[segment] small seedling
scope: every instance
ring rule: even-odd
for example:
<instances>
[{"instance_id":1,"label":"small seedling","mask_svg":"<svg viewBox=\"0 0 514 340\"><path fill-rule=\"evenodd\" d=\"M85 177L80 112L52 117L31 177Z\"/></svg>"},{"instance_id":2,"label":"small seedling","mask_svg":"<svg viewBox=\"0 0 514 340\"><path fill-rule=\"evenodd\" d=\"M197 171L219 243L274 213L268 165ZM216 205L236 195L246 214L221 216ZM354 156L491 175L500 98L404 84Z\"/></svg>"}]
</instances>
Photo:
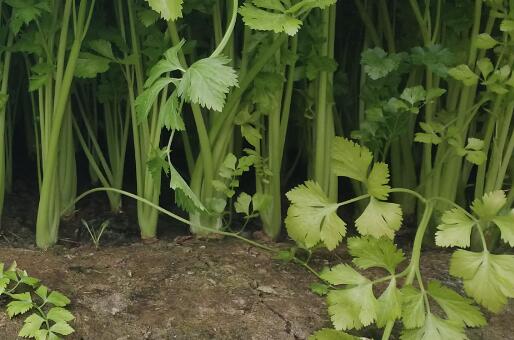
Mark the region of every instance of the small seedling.
<instances>
[{"instance_id":1,"label":"small seedling","mask_svg":"<svg viewBox=\"0 0 514 340\"><path fill-rule=\"evenodd\" d=\"M100 245L100 240L105 231L109 225L110 224L110 220L106 220L102 223L98 229L91 226L86 221L82 219L81 221L83 225L87 230L96 249L98 249Z\"/></svg>"}]
</instances>

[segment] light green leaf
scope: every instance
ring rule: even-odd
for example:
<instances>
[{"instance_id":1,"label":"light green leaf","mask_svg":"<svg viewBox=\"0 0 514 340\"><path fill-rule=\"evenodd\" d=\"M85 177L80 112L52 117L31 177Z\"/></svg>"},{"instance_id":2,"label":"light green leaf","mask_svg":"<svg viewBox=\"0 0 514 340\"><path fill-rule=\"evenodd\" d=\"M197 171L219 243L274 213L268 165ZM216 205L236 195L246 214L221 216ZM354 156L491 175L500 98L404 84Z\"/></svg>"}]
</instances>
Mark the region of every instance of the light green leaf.
<instances>
[{"instance_id":1,"label":"light green leaf","mask_svg":"<svg viewBox=\"0 0 514 340\"><path fill-rule=\"evenodd\" d=\"M384 202L377 200L372 197L368 205L360 217L355 222L357 229L361 235L370 235L376 238L386 236L393 240L394 234L401 226L403 218L403 214L399 204Z\"/></svg>"},{"instance_id":2,"label":"light green leaf","mask_svg":"<svg viewBox=\"0 0 514 340\"><path fill-rule=\"evenodd\" d=\"M386 238L382 238L378 239L373 237L353 237L348 239L348 249L350 253L354 258L353 263L361 269L366 269L374 267L384 268L392 274L394 273L397 266L405 260L403 252L396 247L390 239Z\"/></svg>"},{"instance_id":3,"label":"light green leaf","mask_svg":"<svg viewBox=\"0 0 514 340\"><path fill-rule=\"evenodd\" d=\"M270 10L275 10L280 12L284 12L286 9L282 3L281 1L271 0L252 0L252 2L255 6Z\"/></svg>"},{"instance_id":4,"label":"light green leaf","mask_svg":"<svg viewBox=\"0 0 514 340\"><path fill-rule=\"evenodd\" d=\"M238 86L237 74L233 68L227 65L230 60L223 56L218 56L201 59L190 66L184 74L182 79L177 89L178 95L182 97L187 101L200 105L206 108L221 112L225 103L226 95L232 86Z\"/></svg>"},{"instance_id":5,"label":"light green leaf","mask_svg":"<svg viewBox=\"0 0 514 340\"><path fill-rule=\"evenodd\" d=\"M475 214L479 216L482 219L488 221L495 217L507 202L507 199L504 191L500 190L497 190L492 192L487 193L480 199L476 199L472 204L471 208Z\"/></svg>"},{"instance_id":6,"label":"light green leaf","mask_svg":"<svg viewBox=\"0 0 514 340\"><path fill-rule=\"evenodd\" d=\"M507 19L503 19L500 25L500 31L505 32L510 32L514 31L514 20Z\"/></svg>"},{"instance_id":7,"label":"light green leaf","mask_svg":"<svg viewBox=\"0 0 514 340\"><path fill-rule=\"evenodd\" d=\"M29 338L35 337L37 331L38 331L45 320L40 316L38 314L34 313L28 317L24 320L24 324L18 335L18 336L22 337Z\"/></svg>"},{"instance_id":8,"label":"light green leaf","mask_svg":"<svg viewBox=\"0 0 514 340\"><path fill-rule=\"evenodd\" d=\"M369 325L375 321L377 316L377 301L374 295L371 282L351 288L330 291L327 297L328 311L335 329L339 330L358 329Z\"/></svg>"},{"instance_id":9,"label":"light green leaf","mask_svg":"<svg viewBox=\"0 0 514 340\"><path fill-rule=\"evenodd\" d=\"M36 289L35 293L43 300L46 301L48 293L48 288L46 286L42 285L41 285Z\"/></svg>"},{"instance_id":10,"label":"light green leaf","mask_svg":"<svg viewBox=\"0 0 514 340\"><path fill-rule=\"evenodd\" d=\"M476 47L480 49L490 49L496 46L499 42L486 33L483 33L476 36L475 41Z\"/></svg>"},{"instance_id":11,"label":"light green leaf","mask_svg":"<svg viewBox=\"0 0 514 340\"><path fill-rule=\"evenodd\" d=\"M410 329L422 327L425 322L425 308L423 294L417 289L410 285L404 287L401 289L402 311L402 321L406 329Z\"/></svg>"},{"instance_id":12,"label":"light green leaf","mask_svg":"<svg viewBox=\"0 0 514 340\"><path fill-rule=\"evenodd\" d=\"M337 215L338 204L330 201L319 185L312 181L308 181L303 184L288 192L287 197L291 202L285 222L289 236L298 243L308 248L314 247L321 241L330 250L335 249L346 233L346 225L342 219Z\"/></svg>"},{"instance_id":13,"label":"light green leaf","mask_svg":"<svg viewBox=\"0 0 514 340\"><path fill-rule=\"evenodd\" d=\"M441 285L440 281L431 281L428 285L428 293L441 307L446 314L449 320L460 322L469 327L480 327L486 325L486 320L478 307L474 305L472 300L463 297L453 290L447 287Z\"/></svg>"},{"instance_id":14,"label":"light green leaf","mask_svg":"<svg viewBox=\"0 0 514 340\"><path fill-rule=\"evenodd\" d=\"M428 102L432 102L433 100L438 98L445 94L447 91L446 89L438 88L432 88L426 91L426 101Z\"/></svg>"},{"instance_id":15,"label":"light green leaf","mask_svg":"<svg viewBox=\"0 0 514 340\"><path fill-rule=\"evenodd\" d=\"M57 291L53 291L48 295L47 302L52 304L58 307L63 307L69 304L71 302L70 301L66 296L61 293Z\"/></svg>"},{"instance_id":16,"label":"light green leaf","mask_svg":"<svg viewBox=\"0 0 514 340\"><path fill-rule=\"evenodd\" d=\"M185 131L186 127L181 115L182 103L179 102L177 91L174 91L171 96L167 99L166 103L161 107L159 114L160 124L170 130Z\"/></svg>"},{"instance_id":17,"label":"light green leaf","mask_svg":"<svg viewBox=\"0 0 514 340\"><path fill-rule=\"evenodd\" d=\"M514 255L496 255L486 252L478 253L462 250L458 250L453 255L451 259L450 270L450 274L463 279L465 292L476 301L491 311L496 313L500 311L506 303L508 298L514 297Z\"/></svg>"},{"instance_id":18,"label":"light green leaf","mask_svg":"<svg viewBox=\"0 0 514 340\"><path fill-rule=\"evenodd\" d=\"M391 188L388 184L390 175L388 165L384 163L379 162L374 164L366 182L367 188L369 194L377 199L381 200L385 200L388 198Z\"/></svg>"},{"instance_id":19,"label":"light green leaf","mask_svg":"<svg viewBox=\"0 0 514 340\"><path fill-rule=\"evenodd\" d=\"M313 335L309 336L308 340L357 340L360 339L356 337L348 334L344 332L333 329L324 328L314 333Z\"/></svg>"},{"instance_id":20,"label":"light green leaf","mask_svg":"<svg viewBox=\"0 0 514 340\"><path fill-rule=\"evenodd\" d=\"M64 335L68 335L74 332L74 329L66 322L62 321L56 323L50 327L50 331L59 334Z\"/></svg>"},{"instance_id":21,"label":"light green leaf","mask_svg":"<svg viewBox=\"0 0 514 340\"><path fill-rule=\"evenodd\" d=\"M393 277L385 291L382 294L377 301L378 302L377 315L377 325L381 328L385 326L388 322L396 320L400 318L402 314L401 301L401 291L397 288L396 279Z\"/></svg>"},{"instance_id":22,"label":"light green leaf","mask_svg":"<svg viewBox=\"0 0 514 340\"><path fill-rule=\"evenodd\" d=\"M170 20L174 21L177 19L182 17L182 10L183 0L146 0L152 9L160 14L162 18L169 21Z\"/></svg>"},{"instance_id":23,"label":"light green leaf","mask_svg":"<svg viewBox=\"0 0 514 340\"><path fill-rule=\"evenodd\" d=\"M241 7L240 6L239 12L243 18L243 22L249 27L254 30L271 31L278 33L284 32L293 37L298 31L302 25L302 21L285 13L270 12L256 7L248 3L247 3Z\"/></svg>"},{"instance_id":24,"label":"light green leaf","mask_svg":"<svg viewBox=\"0 0 514 340\"><path fill-rule=\"evenodd\" d=\"M234 207L237 213L245 214L246 216L250 215L250 206L252 199L252 197L248 194L244 192L239 195L235 204L234 203Z\"/></svg>"},{"instance_id":25,"label":"light green leaf","mask_svg":"<svg viewBox=\"0 0 514 340\"><path fill-rule=\"evenodd\" d=\"M32 302L30 299L30 294L28 297L29 300L15 301L10 302L7 306L7 312L9 317L11 318L16 315L23 314L30 310L33 307Z\"/></svg>"},{"instance_id":26,"label":"light green leaf","mask_svg":"<svg viewBox=\"0 0 514 340\"><path fill-rule=\"evenodd\" d=\"M501 232L501 237L505 242L510 244L511 247L514 247L514 216L511 212L511 214L503 216L498 216L493 219L493 222L497 225Z\"/></svg>"},{"instance_id":27,"label":"light green leaf","mask_svg":"<svg viewBox=\"0 0 514 340\"><path fill-rule=\"evenodd\" d=\"M335 137L332 146L332 168L335 175L340 176L348 177L363 182L367 181L368 169L372 161L373 157L372 153L365 147L357 144L345 138L339 137Z\"/></svg>"},{"instance_id":28,"label":"light green leaf","mask_svg":"<svg viewBox=\"0 0 514 340\"><path fill-rule=\"evenodd\" d=\"M48 338L49 332L47 329L40 329L35 332L35 340L52 340ZM53 339L55 339L54 337Z\"/></svg>"},{"instance_id":29,"label":"light green leaf","mask_svg":"<svg viewBox=\"0 0 514 340\"><path fill-rule=\"evenodd\" d=\"M334 285L340 285L344 284L349 285L361 285L369 283L370 281L350 266L346 264L340 264L330 268L324 268L322 272L320 273L320 277L327 282Z\"/></svg>"},{"instance_id":30,"label":"light green leaf","mask_svg":"<svg viewBox=\"0 0 514 340\"><path fill-rule=\"evenodd\" d=\"M65 309L61 307L54 307L49 310L49 311L47 315L47 318L55 322L65 321L66 322L73 320L75 318L72 313Z\"/></svg>"},{"instance_id":31,"label":"light green leaf","mask_svg":"<svg viewBox=\"0 0 514 340\"><path fill-rule=\"evenodd\" d=\"M414 87L406 88L402 93L400 97L402 99L408 102L412 106L416 104L425 100L426 98L426 94L427 94L423 86L416 86Z\"/></svg>"},{"instance_id":32,"label":"light green leaf","mask_svg":"<svg viewBox=\"0 0 514 340\"><path fill-rule=\"evenodd\" d=\"M435 238L437 246L448 247L456 246L465 248L470 246L470 240L471 232L475 222L471 219L460 209L455 208L444 213L442 217L442 223L437 227L438 231L437 230Z\"/></svg>"},{"instance_id":33,"label":"light green leaf","mask_svg":"<svg viewBox=\"0 0 514 340\"><path fill-rule=\"evenodd\" d=\"M455 79L460 81L464 83L464 85L469 86L475 85L478 81L478 77L468 66L463 64L453 68L448 71L449 75L453 77Z\"/></svg>"},{"instance_id":34,"label":"light green leaf","mask_svg":"<svg viewBox=\"0 0 514 340\"><path fill-rule=\"evenodd\" d=\"M487 78L491 73L494 69L494 65L492 63L489 58L481 58L481 59L477 61L477 66L481 73L484 79L488 79Z\"/></svg>"},{"instance_id":35,"label":"light green leaf","mask_svg":"<svg viewBox=\"0 0 514 340\"><path fill-rule=\"evenodd\" d=\"M466 340L468 339L465 333L462 325L448 320L441 319L431 313L426 315L426 320L422 328L403 331L401 336L401 340L450 340L448 339L457 340Z\"/></svg>"}]
</instances>

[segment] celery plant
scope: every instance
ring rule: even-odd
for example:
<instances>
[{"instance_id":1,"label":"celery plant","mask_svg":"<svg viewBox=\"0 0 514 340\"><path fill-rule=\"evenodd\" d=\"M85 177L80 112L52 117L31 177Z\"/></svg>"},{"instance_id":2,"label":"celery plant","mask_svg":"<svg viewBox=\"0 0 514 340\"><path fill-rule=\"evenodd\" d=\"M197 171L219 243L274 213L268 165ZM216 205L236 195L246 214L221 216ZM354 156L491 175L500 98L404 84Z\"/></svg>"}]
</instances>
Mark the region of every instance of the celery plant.
<instances>
[{"instance_id":1,"label":"celery plant","mask_svg":"<svg viewBox=\"0 0 514 340\"><path fill-rule=\"evenodd\" d=\"M480 327L486 325L486 319L475 302L492 312L498 313L514 295L514 256L505 254L492 254L488 248L484 233L486 226L491 225L498 229L502 237L510 246L514 246L512 231L514 227L514 215L501 212L507 201L505 194L502 190L493 191L474 201L470 212L443 198L426 198L412 190L389 187L389 166L385 163L373 161L373 155L368 149L343 138L335 137L332 152L332 168L335 174L363 183L365 194L340 203L330 199L316 181L308 181L292 190L287 195L291 203L286 220L286 225L289 235L310 255L319 246L333 251L343 239L347 232L346 223L338 216L337 211L340 207L361 201L368 201L367 206L354 223L360 236L348 238L348 249L354 264L340 264L317 273L305 263L300 262L316 274L323 282L315 291L327 297L328 310L335 330L324 329L313 335L316 340L334 337L353 338L344 331L362 328L374 324L382 330L382 339L390 339L394 324L402 327L401 339L466 339L465 327ZM461 248L453 252L450 263L450 274L462 280L468 299L435 279L426 283L420 270L422 242L434 212L434 204L441 200L450 204L452 208L443 214L435 239L437 246ZM402 272L397 267L406 260L404 253L392 242L402 224L403 214L401 206L387 201L389 196L393 192L409 195L423 204L423 213L416 234L410 261ZM472 229L481 235L482 252L463 250L470 246ZM374 268L384 272L384 276L372 280L359 272ZM438 305L446 317L435 313L434 305ZM377 285L383 287L378 299L375 294ZM282 257L291 259L287 254Z\"/></svg>"},{"instance_id":2,"label":"celery plant","mask_svg":"<svg viewBox=\"0 0 514 340\"><path fill-rule=\"evenodd\" d=\"M30 87L30 91L37 91L36 113L39 123L38 143L40 159L40 197L36 227L36 241L38 246L45 249L56 243L62 208L75 198L76 182L75 151L73 145L73 134L69 96L82 44L90 25L95 1L42 1L31 3L13 0L10 4L19 21L17 25L16 35L23 24L30 24L20 38L18 49L32 54Z\"/></svg>"}]
</instances>

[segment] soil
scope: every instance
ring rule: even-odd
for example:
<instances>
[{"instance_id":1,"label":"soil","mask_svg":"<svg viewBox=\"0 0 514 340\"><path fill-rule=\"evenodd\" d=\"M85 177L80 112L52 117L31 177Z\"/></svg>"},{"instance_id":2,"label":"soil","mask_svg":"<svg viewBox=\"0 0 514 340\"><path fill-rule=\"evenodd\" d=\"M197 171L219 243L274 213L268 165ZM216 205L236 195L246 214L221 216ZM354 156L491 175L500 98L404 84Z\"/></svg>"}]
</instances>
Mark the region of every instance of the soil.
<instances>
[{"instance_id":1,"label":"soil","mask_svg":"<svg viewBox=\"0 0 514 340\"><path fill-rule=\"evenodd\" d=\"M65 293L72 301L70 308L76 317L72 324L76 332L67 339L108 340L153 339L305 339L317 329L331 326L324 299L310 292L308 287L316 278L299 266L274 260L268 252L233 239L211 240L198 240L190 237L179 227L161 229L174 231L161 234L157 243L143 244L137 240L137 231L130 214L115 218L106 233L98 250L94 248L81 226L81 218L87 219L94 226L104 220L105 216L96 212L104 210L102 202L92 201L81 207L80 214L64 223L61 244L46 252L38 251L33 245L34 205L30 195L22 196L12 197L0 233L0 261L7 263L16 261L19 266L51 288ZM469 339L501 340L514 338L514 305L512 301L501 315L488 315L489 325L481 330L469 330ZM438 279L460 291L460 284L447 274L449 252L427 251L422 258L422 271L426 279ZM8 319L3 306L0 310L0 340L16 339L22 323L22 318ZM315 255L312 264L316 269L348 258L342 247L336 254L323 253ZM378 333L372 329L360 335L376 339ZM287 247L292 245L286 242L270 245L274 247ZM135 211L134 207L129 205L126 211Z\"/></svg>"}]
</instances>

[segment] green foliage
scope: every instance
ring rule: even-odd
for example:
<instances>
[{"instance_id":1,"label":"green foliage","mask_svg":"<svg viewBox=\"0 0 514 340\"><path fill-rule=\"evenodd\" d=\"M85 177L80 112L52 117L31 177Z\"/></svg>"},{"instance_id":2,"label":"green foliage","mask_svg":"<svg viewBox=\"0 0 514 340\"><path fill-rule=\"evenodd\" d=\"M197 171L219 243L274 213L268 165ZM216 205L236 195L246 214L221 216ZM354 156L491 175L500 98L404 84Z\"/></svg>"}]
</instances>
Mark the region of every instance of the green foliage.
<instances>
[{"instance_id":1,"label":"green foliage","mask_svg":"<svg viewBox=\"0 0 514 340\"><path fill-rule=\"evenodd\" d=\"M182 12L183 0L146 0L152 9L160 14L163 19L168 20L172 20L174 21L182 17Z\"/></svg>"},{"instance_id":2,"label":"green foliage","mask_svg":"<svg viewBox=\"0 0 514 340\"><path fill-rule=\"evenodd\" d=\"M9 297L12 301L7 304L7 313L10 318L30 312L32 313L24 320L23 326L18 334L19 337L28 338L33 338L37 340L43 340L60 339L60 336L64 336L72 334L74 330L69 323L74 320L73 314L64 307L70 305L70 300L64 295L57 291L53 291L49 292L47 287L43 285L36 279L31 277L24 271L18 269L15 261L6 271L4 268L4 264L0 262L0 297Z\"/></svg>"}]
</instances>

